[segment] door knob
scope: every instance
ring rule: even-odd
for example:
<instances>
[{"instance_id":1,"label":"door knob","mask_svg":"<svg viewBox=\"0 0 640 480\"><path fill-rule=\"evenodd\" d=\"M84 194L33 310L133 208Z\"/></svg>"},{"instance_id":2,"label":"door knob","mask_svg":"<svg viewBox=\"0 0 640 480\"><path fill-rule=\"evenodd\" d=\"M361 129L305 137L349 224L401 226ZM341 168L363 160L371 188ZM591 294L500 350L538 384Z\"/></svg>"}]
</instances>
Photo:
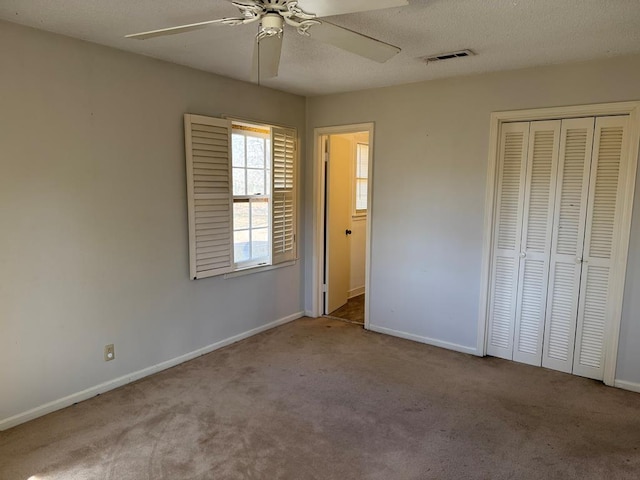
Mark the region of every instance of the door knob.
<instances>
[{"instance_id":1,"label":"door knob","mask_svg":"<svg viewBox=\"0 0 640 480\"><path fill-rule=\"evenodd\" d=\"M526 252L521 252L519 255L519 257L523 259L526 258L527 255Z\"/></svg>"},{"instance_id":2,"label":"door knob","mask_svg":"<svg viewBox=\"0 0 640 480\"><path fill-rule=\"evenodd\" d=\"M576 257L576 263L579 264L583 262L583 259L580 257Z\"/></svg>"},{"instance_id":3,"label":"door knob","mask_svg":"<svg viewBox=\"0 0 640 480\"><path fill-rule=\"evenodd\" d=\"M353 232L349 229L346 229L345 232L346 235L351 235L352 233Z\"/></svg>"}]
</instances>

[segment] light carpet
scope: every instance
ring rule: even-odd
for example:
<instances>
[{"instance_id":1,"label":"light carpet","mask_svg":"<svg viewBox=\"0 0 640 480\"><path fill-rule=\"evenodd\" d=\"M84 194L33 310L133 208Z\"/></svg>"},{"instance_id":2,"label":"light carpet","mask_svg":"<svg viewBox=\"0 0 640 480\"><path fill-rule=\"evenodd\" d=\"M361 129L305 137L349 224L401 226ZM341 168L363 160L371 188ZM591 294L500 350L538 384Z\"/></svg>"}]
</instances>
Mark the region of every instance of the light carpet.
<instances>
[{"instance_id":1,"label":"light carpet","mask_svg":"<svg viewBox=\"0 0 640 480\"><path fill-rule=\"evenodd\" d=\"M152 479L339 479L492 479L640 479L640 395L608 387L591 380L493 358L479 358L365 331L356 325L324 319L301 319L79 404L0 433L0 476L1 480Z\"/></svg>"}]
</instances>

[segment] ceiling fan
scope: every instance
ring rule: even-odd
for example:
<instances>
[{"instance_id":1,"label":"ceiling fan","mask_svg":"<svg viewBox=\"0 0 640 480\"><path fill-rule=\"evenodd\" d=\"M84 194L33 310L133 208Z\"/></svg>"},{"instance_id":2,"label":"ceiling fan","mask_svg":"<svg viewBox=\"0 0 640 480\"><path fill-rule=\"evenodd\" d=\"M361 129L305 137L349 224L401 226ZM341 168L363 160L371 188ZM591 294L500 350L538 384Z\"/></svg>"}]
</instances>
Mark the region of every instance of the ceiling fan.
<instances>
[{"instance_id":1,"label":"ceiling fan","mask_svg":"<svg viewBox=\"0 0 640 480\"><path fill-rule=\"evenodd\" d=\"M338 26L318 18L407 5L409 0L242 0L230 2L240 10L242 16L218 19L127 35L126 38L133 38L142 40L154 37L182 33L199 29L218 23L235 26L256 22L260 23L254 47L252 77L253 82L275 77L278 73L285 24L295 28L298 33L381 63L385 62L400 52L400 48Z\"/></svg>"}]
</instances>

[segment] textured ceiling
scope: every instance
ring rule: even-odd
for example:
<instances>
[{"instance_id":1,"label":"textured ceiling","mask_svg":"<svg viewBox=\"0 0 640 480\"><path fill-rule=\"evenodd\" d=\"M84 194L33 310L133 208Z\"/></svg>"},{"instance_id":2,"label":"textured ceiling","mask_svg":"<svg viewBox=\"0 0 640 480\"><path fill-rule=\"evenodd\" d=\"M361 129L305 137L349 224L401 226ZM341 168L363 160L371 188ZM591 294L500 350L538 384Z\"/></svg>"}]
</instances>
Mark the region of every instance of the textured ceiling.
<instances>
[{"instance_id":1,"label":"textured ceiling","mask_svg":"<svg viewBox=\"0 0 640 480\"><path fill-rule=\"evenodd\" d=\"M401 47L402 52L385 64L380 64L300 36L291 27L286 29L279 77L262 83L267 86L303 95L315 95L348 91L491 71L586 60L640 52L640 0L409 0L410 6L332 17L333 23ZM230 16L237 16L239 11L226 0L0 0L0 18L6 20L122 49L242 80L249 80L254 35L257 29L256 24L235 27L215 25L203 30L142 41L123 38L125 34ZM474 50L478 56L425 65L417 57L466 48Z\"/></svg>"}]
</instances>

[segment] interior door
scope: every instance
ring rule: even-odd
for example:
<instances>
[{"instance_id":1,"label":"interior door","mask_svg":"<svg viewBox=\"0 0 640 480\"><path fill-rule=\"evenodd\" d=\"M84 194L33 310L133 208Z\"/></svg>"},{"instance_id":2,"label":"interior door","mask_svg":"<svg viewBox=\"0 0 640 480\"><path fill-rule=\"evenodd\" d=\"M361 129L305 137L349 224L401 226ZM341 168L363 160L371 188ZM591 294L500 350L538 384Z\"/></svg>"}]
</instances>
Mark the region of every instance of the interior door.
<instances>
[{"instance_id":1,"label":"interior door","mask_svg":"<svg viewBox=\"0 0 640 480\"><path fill-rule=\"evenodd\" d=\"M325 297L325 313L330 313L347 303L350 283L350 248L348 231L350 227L351 204L350 200L351 188L351 162L353 155L353 145L350 138L340 135L330 135L329 140L329 147L327 182L326 250L326 267L327 289Z\"/></svg>"}]
</instances>

